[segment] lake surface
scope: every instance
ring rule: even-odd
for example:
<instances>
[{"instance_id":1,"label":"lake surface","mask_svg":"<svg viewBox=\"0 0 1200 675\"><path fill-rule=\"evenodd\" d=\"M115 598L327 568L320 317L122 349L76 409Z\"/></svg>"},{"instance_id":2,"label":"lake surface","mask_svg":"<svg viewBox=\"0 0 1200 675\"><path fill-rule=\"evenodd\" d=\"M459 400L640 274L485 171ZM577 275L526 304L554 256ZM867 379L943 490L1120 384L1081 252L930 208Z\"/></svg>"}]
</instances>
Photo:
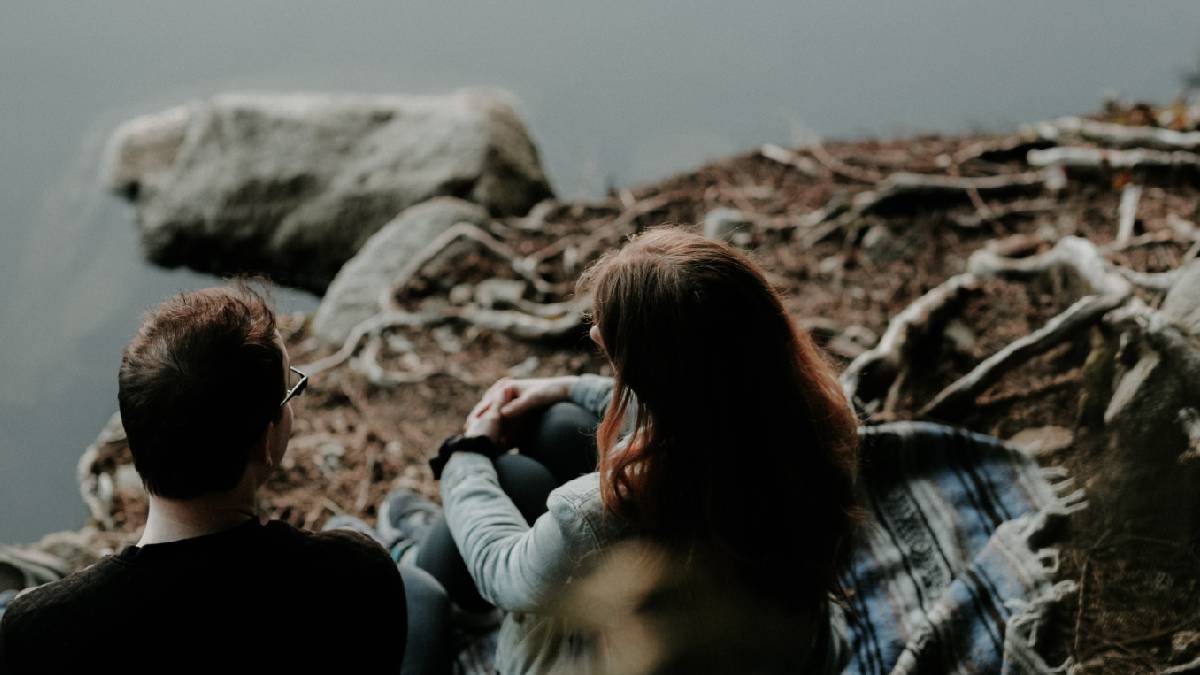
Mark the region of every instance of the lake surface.
<instances>
[{"instance_id":1,"label":"lake surface","mask_svg":"<svg viewBox=\"0 0 1200 675\"><path fill-rule=\"evenodd\" d=\"M1178 92L1179 72L1200 57L1200 2L1169 0L1149 4L1083 0L1011 0L1007 2L908 0L731 3L706 0L643 2L307 2L292 0L198 2L6 0L0 7L0 366L0 542L31 540L48 531L79 526L84 516L74 477L76 459L114 410L118 355L145 311L170 293L213 284L209 276L152 268L140 259L130 208L99 191L97 170L105 137L123 118L229 89L434 93L474 84L503 86L515 92L560 196L595 196L607 187L651 180L765 142L785 144L814 132L829 137L887 136L932 130L1009 129L1022 122L1093 109L1107 89L1131 98L1166 100ZM317 301L298 292L281 297L283 309L312 309Z\"/></svg>"}]
</instances>

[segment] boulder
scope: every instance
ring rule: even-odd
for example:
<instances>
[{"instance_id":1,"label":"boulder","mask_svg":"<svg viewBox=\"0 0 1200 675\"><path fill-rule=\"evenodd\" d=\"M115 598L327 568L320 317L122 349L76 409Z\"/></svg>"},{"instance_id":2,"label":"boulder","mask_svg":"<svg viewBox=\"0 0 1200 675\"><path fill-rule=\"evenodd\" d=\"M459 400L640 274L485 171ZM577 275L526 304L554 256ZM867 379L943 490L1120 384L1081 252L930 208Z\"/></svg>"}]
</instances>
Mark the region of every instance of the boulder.
<instances>
[{"instance_id":1,"label":"boulder","mask_svg":"<svg viewBox=\"0 0 1200 675\"><path fill-rule=\"evenodd\" d=\"M115 131L105 158L108 187L134 201L144 252L151 261L167 267L183 265L210 273L256 272L270 274L279 282L322 293L340 268L372 234L407 207L444 194L475 202L497 216L521 215L552 193L541 166L535 146L506 93L497 90L467 89L443 96L275 94L227 94L131 120Z\"/></svg>"},{"instance_id":2,"label":"boulder","mask_svg":"<svg viewBox=\"0 0 1200 675\"><path fill-rule=\"evenodd\" d=\"M342 267L331 284L314 317L313 328L315 335L328 342L342 343L355 326L379 312L381 295L389 289L411 258L421 251L443 232L460 222L482 225L488 218L488 214L482 207L456 198L442 197L409 208L370 237L355 256Z\"/></svg>"}]
</instances>

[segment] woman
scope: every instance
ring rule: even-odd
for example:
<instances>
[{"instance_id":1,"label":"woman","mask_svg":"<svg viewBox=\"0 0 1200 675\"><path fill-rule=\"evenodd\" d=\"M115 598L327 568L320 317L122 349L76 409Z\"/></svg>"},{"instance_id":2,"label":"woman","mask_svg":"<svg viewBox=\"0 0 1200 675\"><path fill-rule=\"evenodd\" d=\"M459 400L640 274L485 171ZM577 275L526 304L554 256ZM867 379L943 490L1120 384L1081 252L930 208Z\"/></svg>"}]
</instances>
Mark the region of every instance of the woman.
<instances>
[{"instance_id":1,"label":"woman","mask_svg":"<svg viewBox=\"0 0 1200 675\"><path fill-rule=\"evenodd\" d=\"M640 236L619 251L605 256L582 277L580 291L593 293L592 338L609 358L615 377L579 376L497 382L469 415L464 436L446 442L438 456L447 528L435 527L417 562L440 579L458 604L479 606L472 591L508 614L501 631L496 663L500 672L566 672L610 668L622 650L613 633L579 621L568 600L595 601L597 597L573 592L588 570L601 569L622 541L649 544L666 571L634 604L634 613L658 616L646 624L663 628L673 617L694 619L716 599L706 591L735 589L720 596L750 611L720 616L771 618L761 626L788 627L764 648L761 629L735 659L748 669L820 672L837 668L837 638L830 630L830 595L837 592L836 575L855 522L856 420L829 367L809 337L797 329L759 269L740 251L679 229L656 229ZM716 659L747 631L718 631L701 618L705 630L659 631L664 634L701 636L676 649L656 652L656 668L684 672L692 658ZM475 588L456 579L459 551ZM521 454L499 454L515 442Z\"/></svg>"}]
</instances>

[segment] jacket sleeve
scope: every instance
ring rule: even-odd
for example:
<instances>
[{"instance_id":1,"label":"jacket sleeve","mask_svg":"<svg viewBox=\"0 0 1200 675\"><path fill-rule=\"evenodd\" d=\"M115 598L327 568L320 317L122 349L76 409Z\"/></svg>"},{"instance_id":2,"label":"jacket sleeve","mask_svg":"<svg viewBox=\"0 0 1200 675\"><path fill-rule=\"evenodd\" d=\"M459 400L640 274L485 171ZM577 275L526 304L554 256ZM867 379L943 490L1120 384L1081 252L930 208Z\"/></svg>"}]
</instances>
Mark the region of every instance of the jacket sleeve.
<instances>
[{"instance_id":1,"label":"jacket sleeve","mask_svg":"<svg viewBox=\"0 0 1200 675\"><path fill-rule=\"evenodd\" d=\"M597 418L603 418L611 402L614 385L612 378L591 374L582 374L571 388L569 394L570 400L574 403L594 414Z\"/></svg>"},{"instance_id":2,"label":"jacket sleeve","mask_svg":"<svg viewBox=\"0 0 1200 675\"><path fill-rule=\"evenodd\" d=\"M531 612L542 608L559 593L570 577L584 549L595 548L597 540L577 512L577 505L558 493L552 493L547 502L549 509L531 527L501 488L492 461L477 453L459 452L451 457L442 476L441 489L446 519L452 536L481 595L500 609L516 612Z\"/></svg>"},{"instance_id":3,"label":"jacket sleeve","mask_svg":"<svg viewBox=\"0 0 1200 675\"><path fill-rule=\"evenodd\" d=\"M590 374L583 374L571 388L569 394L569 400L592 413L598 418L603 418L611 404L614 388L613 378ZM620 435L625 436L632 432L635 426L638 404L637 398L631 395L631 400L621 427Z\"/></svg>"}]
</instances>

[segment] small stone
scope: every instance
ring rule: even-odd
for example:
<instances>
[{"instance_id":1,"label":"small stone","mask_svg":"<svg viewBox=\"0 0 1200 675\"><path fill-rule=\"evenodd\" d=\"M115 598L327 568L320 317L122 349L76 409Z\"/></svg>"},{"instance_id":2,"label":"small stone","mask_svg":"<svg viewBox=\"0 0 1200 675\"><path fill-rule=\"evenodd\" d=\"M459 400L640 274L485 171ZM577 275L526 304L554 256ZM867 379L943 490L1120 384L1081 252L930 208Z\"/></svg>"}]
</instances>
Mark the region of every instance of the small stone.
<instances>
[{"instance_id":1,"label":"small stone","mask_svg":"<svg viewBox=\"0 0 1200 675\"><path fill-rule=\"evenodd\" d=\"M853 342L866 348L872 348L878 341L879 337L875 332L864 326L858 325L850 325L841 333L847 338L853 341Z\"/></svg>"},{"instance_id":2,"label":"small stone","mask_svg":"<svg viewBox=\"0 0 1200 675\"><path fill-rule=\"evenodd\" d=\"M443 325L435 328L431 331L432 336L440 349L447 353L457 353L462 351L462 344L452 327L447 325Z\"/></svg>"},{"instance_id":3,"label":"small stone","mask_svg":"<svg viewBox=\"0 0 1200 675\"><path fill-rule=\"evenodd\" d=\"M1071 431L1063 427L1057 426L1045 426L1022 430L1007 440L1008 445L1034 457L1046 456L1070 447L1074 441L1074 437Z\"/></svg>"},{"instance_id":4,"label":"small stone","mask_svg":"<svg viewBox=\"0 0 1200 675\"><path fill-rule=\"evenodd\" d=\"M526 282L519 280L495 279L489 279L481 282L475 287L475 302L484 308L496 308L500 306L512 306L517 304L524 294L527 286Z\"/></svg>"},{"instance_id":5,"label":"small stone","mask_svg":"<svg viewBox=\"0 0 1200 675\"><path fill-rule=\"evenodd\" d=\"M947 323L943 333L945 337L951 344L956 351L966 355L973 355L976 345L976 337L972 329L960 320L954 319Z\"/></svg>"},{"instance_id":6,"label":"small stone","mask_svg":"<svg viewBox=\"0 0 1200 675\"><path fill-rule=\"evenodd\" d=\"M414 344L406 337L400 334L393 333L388 335L385 339L385 341L389 350L396 353L412 352L415 348Z\"/></svg>"},{"instance_id":7,"label":"small stone","mask_svg":"<svg viewBox=\"0 0 1200 675\"><path fill-rule=\"evenodd\" d=\"M324 443L317 448L317 461L330 470L334 470L340 467L341 461L345 454L345 449L343 445L333 441Z\"/></svg>"},{"instance_id":8,"label":"small stone","mask_svg":"<svg viewBox=\"0 0 1200 675\"><path fill-rule=\"evenodd\" d=\"M823 257L818 264L818 273L828 276L836 273L844 267L845 262L843 257L839 255Z\"/></svg>"},{"instance_id":9,"label":"small stone","mask_svg":"<svg viewBox=\"0 0 1200 675\"><path fill-rule=\"evenodd\" d=\"M704 235L710 239L736 243L735 239L745 239L746 237L738 235L749 235L752 224L752 220L739 210L726 208L718 208L706 213L703 222Z\"/></svg>"},{"instance_id":10,"label":"small stone","mask_svg":"<svg viewBox=\"0 0 1200 675\"><path fill-rule=\"evenodd\" d=\"M843 333L835 337L827 343L826 348L829 352L847 359L853 360L868 349Z\"/></svg>"}]
</instances>

